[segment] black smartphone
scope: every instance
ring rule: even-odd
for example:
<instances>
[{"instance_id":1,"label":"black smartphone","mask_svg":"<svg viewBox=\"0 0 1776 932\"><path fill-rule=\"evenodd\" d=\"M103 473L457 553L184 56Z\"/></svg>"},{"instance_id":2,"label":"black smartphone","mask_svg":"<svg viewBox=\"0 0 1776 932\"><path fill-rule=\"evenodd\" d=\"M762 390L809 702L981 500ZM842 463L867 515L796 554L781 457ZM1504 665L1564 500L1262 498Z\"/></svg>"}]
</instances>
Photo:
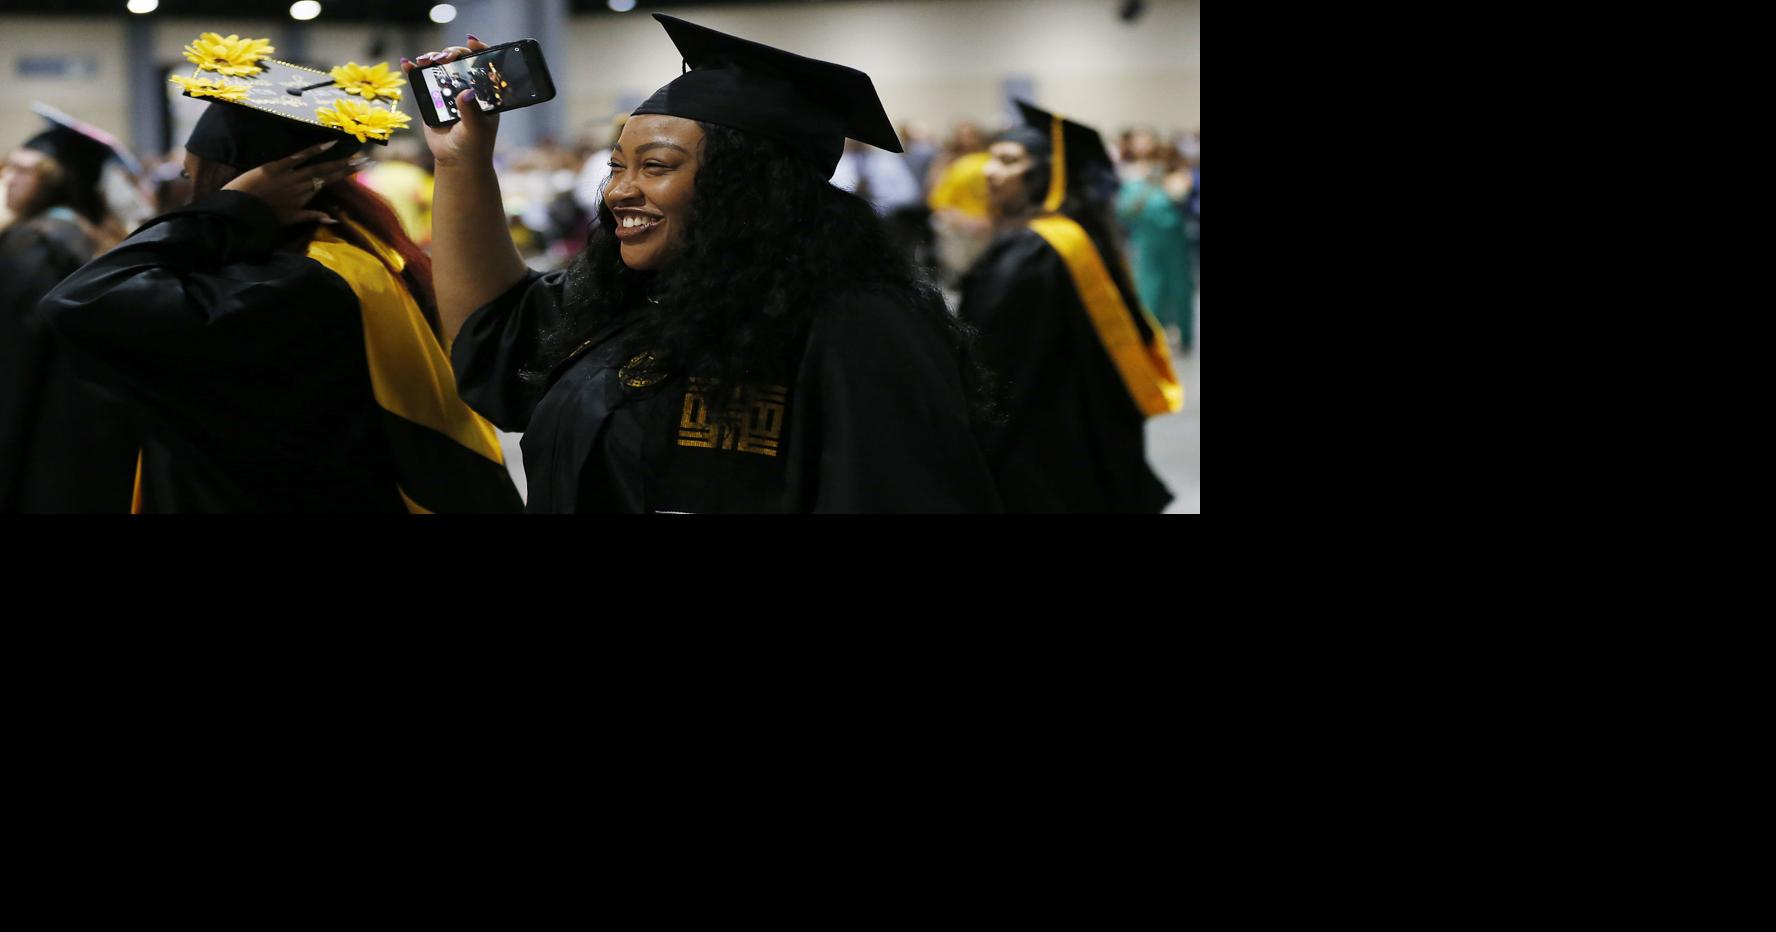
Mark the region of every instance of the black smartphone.
<instances>
[{"instance_id":1,"label":"black smartphone","mask_svg":"<svg viewBox=\"0 0 1776 932\"><path fill-rule=\"evenodd\" d=\"M555 98L556 91L538 42L533 39L521 39L463 56L449 63L415 67L409 75L415 104L424 122L433 127L446 126L460 119L455 98L471 86L475 91L475 100L484 112L501 112L534 105Z\"/></svg>"}]
</instances>

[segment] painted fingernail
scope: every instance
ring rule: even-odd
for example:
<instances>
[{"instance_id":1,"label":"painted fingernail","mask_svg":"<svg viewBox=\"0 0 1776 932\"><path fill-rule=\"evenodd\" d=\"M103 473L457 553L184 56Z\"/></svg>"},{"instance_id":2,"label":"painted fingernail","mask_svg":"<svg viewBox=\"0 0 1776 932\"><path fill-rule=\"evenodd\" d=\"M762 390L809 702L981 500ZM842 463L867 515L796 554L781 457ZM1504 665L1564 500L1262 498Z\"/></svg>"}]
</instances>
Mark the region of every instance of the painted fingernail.
<instances>
[{"instance_id":1,"label":"painted fingernail","mask_svg":"<svg viewBox=\"0 0 1776 932\"><path fill-rule=\"evenodd\" d=\"M476 100L475 90L472 88L464 92L464 95L462 99L472 102Z\"/></svg>"},{"instance_id":2,"label":"painted fingernail","mask_svg":"<svg viewBox=\"0 0 1776 932\"><path fill-rule=\"evenodd\" d=\"M477 42L481 41L478 37L472 34L467 34L467 39L471 41L475 41Z\"/></svg>"},{"instance_id":3,"label":"painted fingernail","mask_svg":"<svg viewBox=\"0 0 1776 932\"><path fill-rule=\"evenodd\" d=\"M412 60L405 57L401 57L400 60L402 64L407 65L411 65L415 63Z\"/></svg>"}]
</instances>

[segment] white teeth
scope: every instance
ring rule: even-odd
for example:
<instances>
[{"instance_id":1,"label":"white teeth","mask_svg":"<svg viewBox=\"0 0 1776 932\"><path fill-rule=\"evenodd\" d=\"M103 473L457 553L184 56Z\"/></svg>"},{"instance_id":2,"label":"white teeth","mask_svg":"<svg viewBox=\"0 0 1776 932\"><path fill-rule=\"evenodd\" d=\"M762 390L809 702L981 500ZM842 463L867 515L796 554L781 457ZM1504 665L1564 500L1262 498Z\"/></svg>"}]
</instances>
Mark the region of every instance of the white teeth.
<instances>
[{"instance_id":1,"label":"white teeth","mask_svg":"<svg viewBox=\"0 0 1776 932\"><path fill-rule=\"evenodd\" d=\"M621 224L623 228L632 228L650 225L656 221L650 219L633 216L623 216Z\"/></svg>"}]
</instances>

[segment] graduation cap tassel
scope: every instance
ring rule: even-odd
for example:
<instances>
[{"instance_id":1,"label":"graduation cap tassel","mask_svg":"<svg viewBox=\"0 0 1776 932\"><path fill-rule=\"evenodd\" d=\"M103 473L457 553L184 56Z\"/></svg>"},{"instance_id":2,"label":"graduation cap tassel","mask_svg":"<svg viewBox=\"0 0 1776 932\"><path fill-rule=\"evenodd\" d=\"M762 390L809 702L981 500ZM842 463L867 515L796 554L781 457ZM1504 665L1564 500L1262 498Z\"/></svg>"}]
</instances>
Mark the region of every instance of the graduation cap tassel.
<instances>
[{"instance_id":1,"label":"graduation cap tassel","mask_svg":"<svg viewBox=\"0 0 1776 932\"><path fill-rule=\"evenodd\" d=\"M1064 200L1066 188L1066 159L1063 126L1063 117L1057 114L1052 118L1052 142L1053 152L1050 187L1044 205L1045 212L1052 213L1059 211Z\"/></svg>"},{"instance_id":2,"label":"graduation cap tassel","mask_svg":"<svg viewBox=\"0 0 1776 932\"><path fill-rule=\"evenodd\" d=\"M334 86L336 82L331 77L327 80L299 88L293 88L287 89L287 93L293 96L300 96L308 91Z\"/></svg>"}]
</instances>

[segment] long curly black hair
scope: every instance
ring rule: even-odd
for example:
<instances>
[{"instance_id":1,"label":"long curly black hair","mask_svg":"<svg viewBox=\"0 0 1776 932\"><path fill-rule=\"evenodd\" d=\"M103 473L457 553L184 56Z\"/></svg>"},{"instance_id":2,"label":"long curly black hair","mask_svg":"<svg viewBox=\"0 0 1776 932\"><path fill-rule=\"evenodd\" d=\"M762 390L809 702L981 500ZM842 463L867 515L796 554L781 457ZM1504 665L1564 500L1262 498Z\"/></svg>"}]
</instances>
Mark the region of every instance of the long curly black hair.
<instances>
[{"instance_id":1,"label":"long curly black hair","mask_svg":"<svg viewBox=\"0 0 1776 932\"><path fill-rule=\"evenodd\" d=\"M867 201L832 185L816 166L775 140L701 122L704 137L681 249L671 268L654 273L631 270L621 261L614 217L602 200L585 250L567 270L564 323L544 340L537 367L523 375L539 383L592 332L623 315L638 315L624 331L622 350L631 354L652 353L660 367L669 372L689 372L729 386L781 375L799 356L815 314L840 293L863 289L900 296L909 313L925 315L945 333L956 351L973 418L991 417L989 377L972 359L972 329L949 314L940 295L893 245L884 225Z\"/></svg>"}]
</instances>

